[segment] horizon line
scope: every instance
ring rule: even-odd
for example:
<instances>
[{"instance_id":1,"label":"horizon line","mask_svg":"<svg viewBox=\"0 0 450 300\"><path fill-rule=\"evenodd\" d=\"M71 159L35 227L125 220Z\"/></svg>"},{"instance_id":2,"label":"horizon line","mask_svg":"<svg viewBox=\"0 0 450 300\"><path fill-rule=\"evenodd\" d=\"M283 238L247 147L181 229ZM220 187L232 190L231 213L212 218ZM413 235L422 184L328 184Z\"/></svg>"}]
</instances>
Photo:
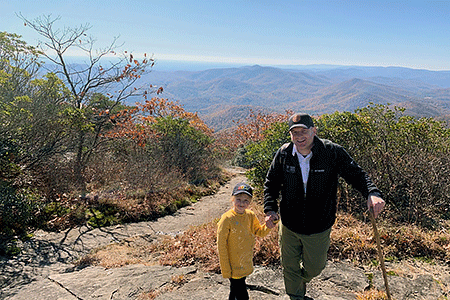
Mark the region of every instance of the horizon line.
<instances>
[{"instance_id":1,"label":"horizon line","mask_svg":"<svg viewBox=\"0 0 450 300\"><path fill-rule=\"evenodd\" d=\"M218 67L223 66L241 67L252 66L273 67L286 69L287 68L317 68L321 69L334 68L351 68L355 67L372 68L400 68L420 71L421 70L433 72L449 72L450 69L435 69L417 68L409 66L391 65L385 65L343 64L317 63L306 63L302 64L288 63L281 64L271 63L260 63L248 61L246 62L227 60L228 61L218 60L195 60L187 59L189 60L162 58L154 58L155 62L155 66L153 68L158 65L158 62L163 62L171 64L170 69L172 69L174 64L182 64L184 68L188 65L202 65L204 66L209 65ZM75 55L76 56L66 56L70 60L81 60L87 57ZM164 66L163 69L167 69Z\"/></svg>"}]
</instances>

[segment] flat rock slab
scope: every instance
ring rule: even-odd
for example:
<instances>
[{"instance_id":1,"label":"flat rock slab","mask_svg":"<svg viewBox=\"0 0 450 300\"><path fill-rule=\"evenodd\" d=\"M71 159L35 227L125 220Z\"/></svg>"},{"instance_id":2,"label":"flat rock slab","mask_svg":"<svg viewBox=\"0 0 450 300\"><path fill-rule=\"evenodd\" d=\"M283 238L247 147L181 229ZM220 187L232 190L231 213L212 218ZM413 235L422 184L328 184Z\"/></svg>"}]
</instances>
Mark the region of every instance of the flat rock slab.
<instances>
[{"instance_id":1,"label":"flat rock slab","mask_svg":"<svg viewBox=\"0 0 450 300\"><path fill-rule=\"evenodd\" d=\"M158 289L171 282L178 276L185 276L196 271L194 267L178 268L159 266L131 265L120 268L112 269L107 269L100 267L89 267L79 271L69 273L50 275L47 280L41 280L32 284L27 285L16 294L8 299L14 300L51 299L55 299L77 300L81 299L88 300L94 299L99 300L123 300L136 299L143 293Z\"/></svg>"},{"instance_id":2,"label":"flat rock slab","mask_svg":"<svg viewBox=\"0 0 450 300\"><path fill-rule=\"evenodd\" d=\"M229 281L218 274L207 273L199 271L194 267L177 268L157 265L149 266L136 264L114 269L106 269L102 267L90 267L80 270L66 273L54 274L24 286L7 300L42 300L46 299L65 300L89 300L94 299L115 300L138 299L153 292L156 300L209 299L227 299L229 291ZM355 267L349 263L341 262L329 262L322 274L312 280L307 286L307 300L357 300L356 293L361 293L370 285L364 269ZM393 298L397 300L430 300L445 299L445 293L434 278L430 275L419 275L413 276L389 276L390 287ZM250 299L288 299L285 294L281 268L269 268L257 266L254 271L247 279ZM381 290L385 289L380 271L375 271L373 284Z\"/></svg>"}]
</instances>

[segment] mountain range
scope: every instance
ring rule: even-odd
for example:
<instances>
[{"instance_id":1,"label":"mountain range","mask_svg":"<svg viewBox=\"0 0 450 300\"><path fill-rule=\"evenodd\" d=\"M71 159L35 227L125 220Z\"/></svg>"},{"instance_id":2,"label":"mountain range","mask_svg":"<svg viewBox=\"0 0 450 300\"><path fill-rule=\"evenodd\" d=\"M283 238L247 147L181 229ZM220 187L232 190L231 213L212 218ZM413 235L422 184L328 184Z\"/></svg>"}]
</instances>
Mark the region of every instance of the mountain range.
<instances>
[{"instance_id":1,"label":"mountain range","mask_svg":"<svg viewBox=\"0 0 450 300\"><path fill-rule=\"evenodd\" d=\"M314 66L299 68L294 66L289 68L265 67L256 65L233 68L222 68L199 71L152 71L143 78L144 83L163 87L164 91L160 96L179 103L188 111L195 112L212 128L219 130L233 126L233 120L241 120L248 116L250 109L284 113L286 110L301 111L316 115L338 111L353 111L366 106L370 103L387 104L406 108L406 113L418 117L435 117L448 120L450 115L450 71L436 71L420 70L397 67L337 67L319 68Z\"/></svg>"}]
</instances>

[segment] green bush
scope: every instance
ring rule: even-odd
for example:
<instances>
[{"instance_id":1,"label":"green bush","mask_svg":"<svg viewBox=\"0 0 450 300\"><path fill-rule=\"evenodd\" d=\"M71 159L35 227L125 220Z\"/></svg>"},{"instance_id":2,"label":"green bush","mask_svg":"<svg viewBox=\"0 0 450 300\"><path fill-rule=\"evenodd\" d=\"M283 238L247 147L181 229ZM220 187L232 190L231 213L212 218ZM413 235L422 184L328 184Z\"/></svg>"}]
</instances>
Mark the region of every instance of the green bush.
<instances>
[{"instance_id":1,"label":"green bush","mask_svg":"<svg viewBox=\"0 0 450 300\"><path fill-rule=\"evenodd\" d=\"M437 225L436 218L448 218L450 214L450 131L443 123L431 118L416 118L404 114L405 108L392 108L382 105L370 105L353 113L337 113L330 115L324 115L319 118L317 123L322 137L328 138L344 146L360 165L366 170L377 185L383 192L390 209L391 216L399 221L419 224L430 227ZM351 190L351 187L345 187L345 195L351 195L352 199L345 204L350 211L355 207L366 208L355 204L360 203L359 196Z\"/></svg>"},{"instance_id":2,"label":"green bush","mask_svg":"<svg viewBox=\"0 0 450 300\"><path fill-rule=\"evenodd\" d=\"M65 207L59 202L51 202L47 204L44 207L43 211L44 215L49 216L54 216L61 217L66 215L70 213L70 209L66 207Z\"/></svg>"},{"instance_id":3,"label":"green bush","mask_svg":"<svg viewBox=\"0 0 450 300\"><path fill-rule=\"evenodd\" d=\"M205 179L209 168L214 167L214 159L210 147L213 141L208 135L190 125L189 120L180 118L175 118L171 116L158 118L156 123L152 126L159 136L157 143L153 144L152 148L153 155L157 155L163 157L168 169L175 168L179 170L191 183Z\"/></svg>"},{"instance_id":4,"label":"green bush","mask_svg":"<svg viewBox=\"0 0 450 300\"><path fill-rule=\"evenodd\" d=\"M34 212L38 210L36 202L31 200L25 195L17 191L13 188L4 184L0 188L0 227L1 229L0 234L7 236L21 235L26 233L27 228L34 222Z\"/></svg>"},{"instance_id":5,"label":"green bush","mask_svg":"<svg viewBox=\"0 0 450 300\"><path fill-rule=\"evenodd\" d=\"M115 225L119 223L119 220L116 215L118 211L115 207L111 206L102 206L98 208L89 208L86 212L86 218L88 219L87 224L95 228L99 228L102 227Z\"/></svg>"},{"instance_id":6,"label":"green bush","mask_svg":"<svg viewBox=\"0 0 450 300\"><path fill-rule=\"evenodd\" d=\"M248 178L257 186L262 186L265 180L265 177L271 163L276 152L281 145L289 141L288 126L286 122L282 123L273 123L263 134L263 140L250 144L245 147L246 151L245 155L247 164L251 167L247 174Z\"/></svg>"},{"instance_id":7,"label":"green bush","mask_svg":"<svg viewBox=\"0 0 450 300\"><path fill-rule=\"evenodd\" d=\"M248 161L247 152L247 151L246 147L242 146L238 148L237 147L236 152L232 159L231 164L237 166L244 168L249 168L251 167Z\"/></svg>"},{"instance_id":8,"label":"green bush","mask_svg":"<svg viewBox=\"0 0 450 300\"><path fill-rule=\"evenodd\" d=\"M383 193L388 205L390 217L402 222L415 223L430 227L438 225L437 218L450 218L450 130L443 123L431 118L415 118L404 114L404 108L390 108L384 105L371 105L353 112L340 112L322 115L315 121L319 137L331 140L345 147L353 158L364 168ZM264 182L266 173L276 151L284 142L289 141L286 122L282 124L274 124L264 134L264 140L245 146L245 160L251 167L249 178L260 188ZM339 208L344 211L362 213L366 208L359 193L354 190L342 180L340 180L339 193Z\"/></svg>"}]
</instances>

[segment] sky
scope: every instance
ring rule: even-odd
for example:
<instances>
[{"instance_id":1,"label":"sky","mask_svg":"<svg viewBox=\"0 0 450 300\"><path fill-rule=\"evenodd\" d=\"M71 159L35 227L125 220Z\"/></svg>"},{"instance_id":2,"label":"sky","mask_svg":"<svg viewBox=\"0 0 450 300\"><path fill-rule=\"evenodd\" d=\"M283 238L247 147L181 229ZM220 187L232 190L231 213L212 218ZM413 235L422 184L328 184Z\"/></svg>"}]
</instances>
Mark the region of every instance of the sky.
<instances>
[{"instance_id":1,"label":"sky","mask_svg":"<svg viewBox=\"0 0 450 300\"><path fill-rule=\"evenodd\" d=\"M390 66L432 70L450 70L450 1L371 1L365 0L353 1L273 0L223 1L209 0L124 0L120 1L78 0L0 0L0 31L19 34L29 45L35 45L44 39L38 35L16 15L20 14L29 20L50 15L61 19L54 24L60 28L75 27L88 24L92 27L87 33L96 39L96 48L106 47L116 36L125 50L138 54L147 53L156 59L156 69L175 64L186 66L202 63L216 64L278 66L301 65Z\"/></svg>"}]
</instances>

